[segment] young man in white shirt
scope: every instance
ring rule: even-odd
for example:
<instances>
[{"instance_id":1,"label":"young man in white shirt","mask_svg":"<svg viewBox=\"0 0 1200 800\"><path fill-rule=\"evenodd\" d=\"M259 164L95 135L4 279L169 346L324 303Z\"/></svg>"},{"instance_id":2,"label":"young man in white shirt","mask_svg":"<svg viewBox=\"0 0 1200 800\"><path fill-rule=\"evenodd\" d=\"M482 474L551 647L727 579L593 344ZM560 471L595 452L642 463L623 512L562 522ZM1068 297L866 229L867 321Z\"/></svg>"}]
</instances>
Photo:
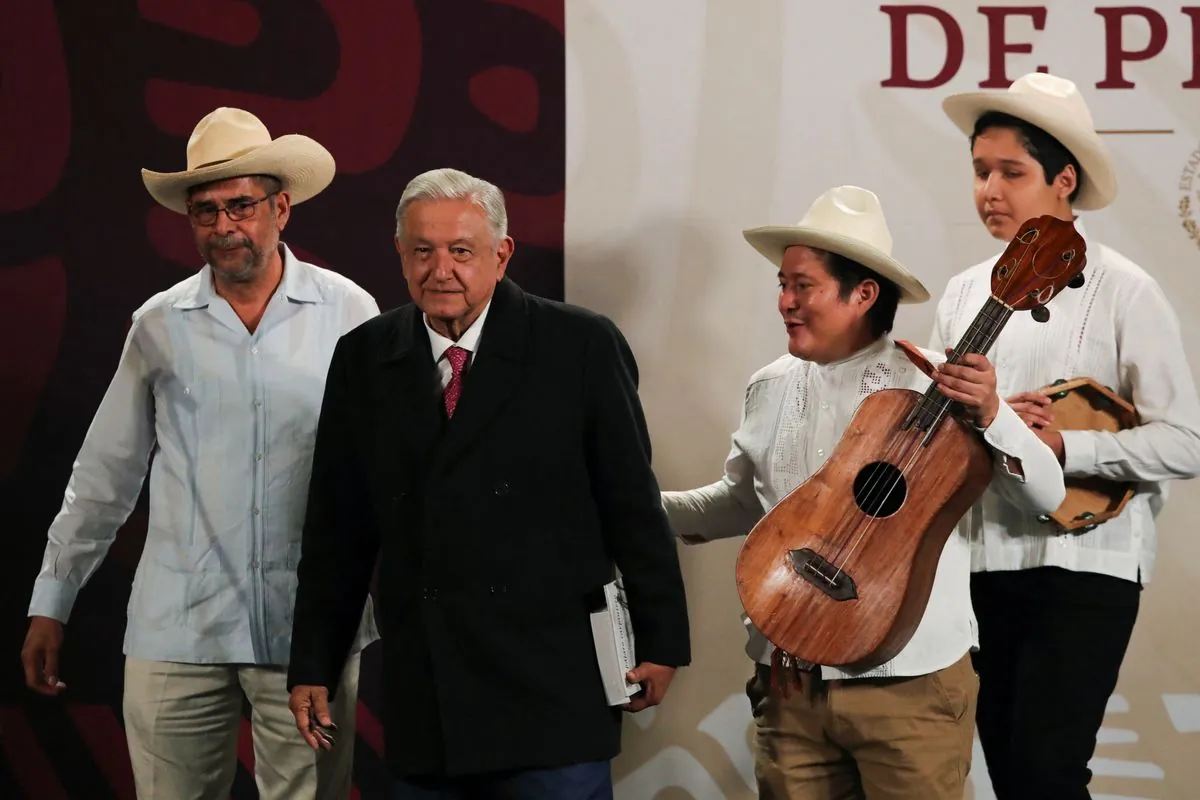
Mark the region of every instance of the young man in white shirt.
<instances>
[{"instance_id":1,"label":"young man in white shirt","mask_svg":"<svg viewBox=\"0 0 1200 800\"><path fill-rule=\"evenodd\" d=\"M1074 225L1088 244L1084 286L1055 298L1045 324L1024 315L1012 318L993 347L999 391L1056 454L1068 475L1139 482L1139 490L1119 516L1083 533L1064 533L990 491L969 515L973 599L982 645L974 660L981 680L977 726L997 798L1072 800L1090 797L1088 762L1134 626L1142 584L1151 578L1155 554L1155 517L1165 499L1164 481L1200 475L1200 402L1182 345L1177 317L1157 282L1133 262L1091 238L1077 218ZM1103 209L1117 194L1113 163L1093 127L1089 110L1072 81L1037 72L1020 78L1008 91L959 94L944 101L946 114L970 139L977 211L988 232L1007 244L1025 220L1046 214L1071 221L1075 210ZM1142 425L1122 432L1044 430L1053 418L1038 387L1083 375L1110 387L1139 408ZM970 323L972 305L986 298L994 257L953 277L938 307L931 349L956 341Z\"/></svg>"},{"instance_id":2,"label":"young man in white shirt","mask_svg":"<svg viewBox=\"0 0 1200 800\"><path fill-rule=\"evenodd\" d=\"M891 237L876 195L864 189L844 185L822 194L797 226L758 228L744 232L750 244L779 268L779 311L787 328L789 353L755 373L747 387L743 413L721 481L689 491L662 493L674 534L689 544L746 534L771 507L820 467L839 440L860 401L874 391L890 388L927 389L930 381L889 338L898 302L925 302L930 296L921 283L890 255ZM771 686L772 647L748 621L748 652L757 669L747 688L756 721L756 770L761 798L960 799L970 766L977 681L968 653L978 644L969 596L969 556L965 538L955 532L943 549L926 612L909 644L893 660L858 675L809 664L794 672L796 686ZM996 394L993 368L983 356L969 355L958 365L943 365L933 373L943 393L960 403L996 455L996 487L1035 514L1056 509L1065 494L1062 473L1052 453ZM942 354L926 353L931 362L945 362Z\"/></svg>"}]
</instances>

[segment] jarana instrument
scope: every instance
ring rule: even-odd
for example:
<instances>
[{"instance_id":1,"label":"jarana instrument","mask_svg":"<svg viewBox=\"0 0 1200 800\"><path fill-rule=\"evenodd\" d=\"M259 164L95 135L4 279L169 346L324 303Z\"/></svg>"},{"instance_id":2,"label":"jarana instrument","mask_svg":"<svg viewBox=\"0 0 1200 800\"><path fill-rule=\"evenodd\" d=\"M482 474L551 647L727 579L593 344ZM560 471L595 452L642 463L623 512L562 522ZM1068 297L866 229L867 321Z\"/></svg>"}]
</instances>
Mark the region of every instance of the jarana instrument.
<instances>
[{"instance_id":1,"label":"jarana instrument","mask_svg":"<svg viewBox=\"0 0 1200 800\"><path fill-rule=\"evenodd\" d=\"M1051 398L1050 409L1054 416L1054 422L1046 426L1045 430L1101 430L1116 432L1135 427L1141 423L1137 408L1109 388L1089 377L1078 377L1070 380L1061 379L1037 390ZM1096 476L1078 476L1065 478L1067 492L1063 503L1053 514L1040 516L1039 521L1052 525L1060 532L1085 533L1120 514L1137 489L1137 483L1132 481L1112 481Z\"/></svg>"},{"instance_id":2,"label":"jarana instrument","mask_svg":"<svg viewBox=\"0 0 1200 800\"><path fill-rule=\"evenodd\" d=\"M890 660L908 643L925 611L941 552L959 520L986 489L992 477L992 457L977 430L955 414L962 406L946 397L932 384L923 394L907 389L884 389L865 397L826 463L773 507L752 529L737 556L736 583L748 619L787 657L852 670L866 670ZM1030 310L1039 322L1049 318L1045 305L1066 286L1081 286L1086 246L1071 222L1044 216L1025 222L991 270L991 296L946 361L953 364L969 353L986 354L1014 311Z\"/></svg>"}]
</instances>

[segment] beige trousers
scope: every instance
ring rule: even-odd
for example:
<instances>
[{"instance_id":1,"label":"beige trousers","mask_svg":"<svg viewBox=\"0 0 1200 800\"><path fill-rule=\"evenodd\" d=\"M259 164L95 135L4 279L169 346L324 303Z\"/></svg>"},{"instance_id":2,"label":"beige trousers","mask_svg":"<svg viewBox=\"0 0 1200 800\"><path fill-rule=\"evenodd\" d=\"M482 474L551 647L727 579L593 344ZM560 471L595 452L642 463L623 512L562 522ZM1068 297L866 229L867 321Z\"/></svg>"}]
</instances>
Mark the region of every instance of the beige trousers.
<instances>
[{"instance_id":1,"label":"beige trousers","mask_svg":"<svg viewBox=\"0 0 1200 800\"><path fill-rule=\"evenodd\" d=\"M356 653L348 659L331 713L340 733L334 750L314 752L301 737L287 703L286 669L279 667L191 664L126 659L123 712L138 800L225 800L230 794L238 763L237 746L242 720L243 695L250 703L256 781L261 800L343 800L350 797L360 658Z\"/></svg>"},{"instance_id":2,"label":"beige trousers","mask_svg":"<svg viewBox=\"0 0 1200 800\"><path fill-rule=\"evenodd\" d=\"M962 800L971 763L975 709L979 683L968 653L953 665L933 673L918 677L824 681L810 673L802 673L802 686L792 688L790 696L769 692L769 668L761 667L747 687L756 723L755 752L760 798L772 800Z\"/></svg>"}]
</instances>

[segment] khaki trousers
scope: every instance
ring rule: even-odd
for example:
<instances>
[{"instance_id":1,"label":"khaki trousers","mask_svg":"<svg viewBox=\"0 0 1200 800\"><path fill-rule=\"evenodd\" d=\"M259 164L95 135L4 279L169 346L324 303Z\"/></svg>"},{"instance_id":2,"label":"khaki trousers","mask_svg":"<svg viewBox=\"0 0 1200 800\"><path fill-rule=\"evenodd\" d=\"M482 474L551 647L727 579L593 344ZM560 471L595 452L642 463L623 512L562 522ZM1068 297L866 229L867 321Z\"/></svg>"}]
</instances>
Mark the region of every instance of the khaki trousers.
<instances>
[{"instance_id":1,"label":"khaki trousers","mask_svg":"<svg viewBox=\"0 0 1200 800\"><path fill-rule=\"evenodd\" d=\"M801 686L792 686L790 697L770 689L770 667L760 666L747 688L756 724L755 758L760 797L769 800L961 800L971 763L975 708L979 684L968 654L948 668L920 677L824 681L810 672L801 673Z\"/></svg>"},{"instance_id":2,"label":"khaki trousers","mask_svg":"<svg viewBox=\"0 0 1200 800\"><path fill-rule=\"evenodd\" d=\"M343 800L350 797L360 658L356 653L348 659L331 713L340 731L334 750L314 752L301 737L287 703L286 668L238 665L189 664L126 659L123 711L138 800L225 800L230 794L238 763L237 746L242 720L243 695L252 706L251 725L255 762L255 777L261 800Z\"/></svg>"}]
</instances>

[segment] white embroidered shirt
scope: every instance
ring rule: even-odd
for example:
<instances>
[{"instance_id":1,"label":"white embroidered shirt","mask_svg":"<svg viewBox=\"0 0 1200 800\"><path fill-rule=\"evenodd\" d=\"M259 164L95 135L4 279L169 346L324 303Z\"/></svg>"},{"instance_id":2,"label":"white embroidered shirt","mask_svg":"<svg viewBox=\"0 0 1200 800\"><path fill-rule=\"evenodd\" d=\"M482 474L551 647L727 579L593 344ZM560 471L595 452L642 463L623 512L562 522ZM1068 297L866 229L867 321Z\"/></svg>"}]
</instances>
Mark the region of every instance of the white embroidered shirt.
<instances>
[{"instance_id":1,"label":"white embroidered shirt","mask_svg":"<svg viewBox=\"0 0 1200 800\"><path fill-rule=\"evenodd\" d=\"M1039 324L1027 313L1013 314L990 352L997 373L998 391L1003 398L1062 380L1087 375L1136 405L1143 425L1123 432L1064 431L1065 475L1139 481L1139 490L1119 516L1086 533L1056 535L1051 526L991 490L966 518L974 571L993 571L1052 566L1150 582L1156 555L1155 519L1167 496L1166 481L1200 476L1200 400L1184 351L1177 316L1156 280L1123 255L1089 238L1080 220L1075 225L1088 247L1084 286L1066 290L1048 303L1049 321ZM938 306L930 348L940 352L958 341L989 294L993 258L953 276Z\"/></svg>"}]
</instances>

